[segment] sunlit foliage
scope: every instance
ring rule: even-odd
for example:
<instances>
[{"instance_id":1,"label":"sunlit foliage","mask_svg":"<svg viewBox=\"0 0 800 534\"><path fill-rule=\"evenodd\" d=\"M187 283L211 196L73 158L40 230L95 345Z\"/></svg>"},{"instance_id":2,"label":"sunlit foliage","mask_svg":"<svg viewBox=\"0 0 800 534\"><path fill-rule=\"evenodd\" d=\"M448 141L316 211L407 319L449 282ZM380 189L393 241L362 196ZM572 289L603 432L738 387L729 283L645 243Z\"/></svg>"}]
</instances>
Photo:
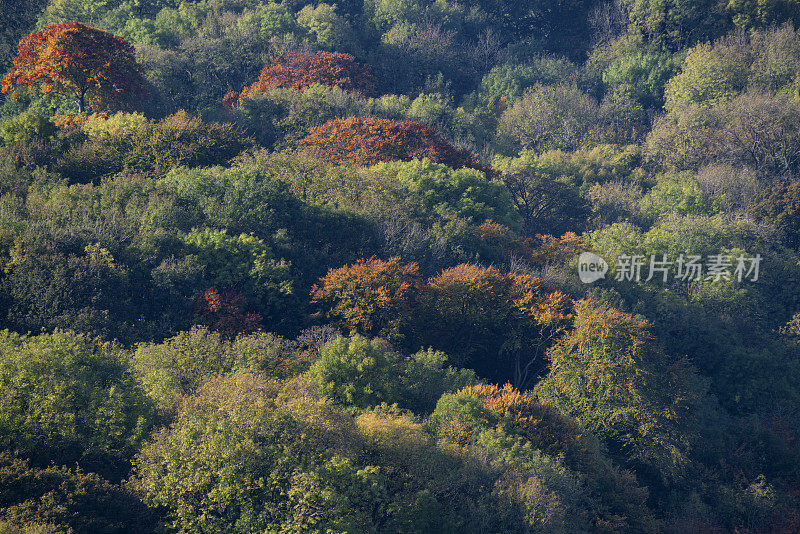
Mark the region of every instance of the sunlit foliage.
<instances>
[{"instance_id":1,"label":"sunlit foliage","mask_svg":"<svg viewBox=\"0 0 800 534\"><path fill-rule=\"evenodd\" d=\"M144 81L141 75L141 68L135 60L133 47L122 39L107 32L92 28L77 22L50 25L42 31L31 33L22 40L12 70L3 78L2 89L5 93L21 86L32 86L36 90L44 93L55 92L74 98L79 112L83 112L87 107L98 108L114 107L133 98L141 98L145 95Z\"/></svg>"},{"instance_id":2,"label":"sunlit foliage","mask_svg":"<svg viewBox=\"0 0 800 534\"><path fill-rule=\"evenodd\" d=\"M326 85L360 93L364 96L372 96L375 88L374 78L366 67L356 62L352 56L348 54L325 52L301 53L278 57L263 69L255 83L244 88L238 97L240 103L251 94L264 93L273 88L288 88L298 90L303 90L314 84Z\"/></svg>"},{"instance_id":3,"label":"sunlit foliage","mask_svg":"<svg viewBox=\"0 0 800 534\"><path fill-rule=\"evenodd\" d=\"M480 168L477 156L472 152L456 148L440 136L435 130L413 121L396 121L387 119L356 117L343 119L335 119L311 130L309 134L297 142L301 146L306 146L318 150L323 157L334 163L355 163L361 165L370 165L382 162L400 160L405 161L424 158L456 168L467 167Z\"/></svg>"}]
</instances>

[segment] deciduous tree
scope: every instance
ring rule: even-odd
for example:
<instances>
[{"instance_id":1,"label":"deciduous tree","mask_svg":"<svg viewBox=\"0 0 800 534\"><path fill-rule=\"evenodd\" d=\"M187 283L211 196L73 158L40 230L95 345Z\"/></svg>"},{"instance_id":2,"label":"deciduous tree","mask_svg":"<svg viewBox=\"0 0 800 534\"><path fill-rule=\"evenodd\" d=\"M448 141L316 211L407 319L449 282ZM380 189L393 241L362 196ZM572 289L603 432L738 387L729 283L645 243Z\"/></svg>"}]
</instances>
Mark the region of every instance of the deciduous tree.
<instances>
[{"instance_id":1,"label":"deciduous tree","mask_svg":"<svg viewBox=\"0 0 800 534\"><path fill-rule=\"evenodd\" d=\"M298 141L299 145L317 149L325 159L337 164L352 163L363 165L373 165L381 162L427 158L438 163L442 163L454 168L468 167L484 169L479 163L477 155L469 151L456 148L444 139L434 130L417 122L408 120L400 121L371 117L351 117L332 120L310 131L306 137Z\"/></svg>"},{"instance_id":2,"label":"deciduous tree","mask_svg":"<svg viewBox=\"0 0 800 534\"><path fill-rule=\"evenodd\" d=\"M427 293L425 315L428 325L423 339L459 359L461 364L473 368L482 376L499 381L510 380L519 387L524 387L543 370L542 353L572 320L572 300L560 292L549 292L543 288L539 279L528 275L502 273L494 268L471 264L463 264L446 270L430 280Z\"/></svg>"},{"instance_id":3,"label":"deciduous tree","mask_svg":"<svg viewBox=\"0 0 800 534\"><path fill-rule=\"evenodd\" d=\"M233 338L240 334L252 333L260 328L262 318L259 314L245 311L247 300L242 294L234 291L225 291L221 292L211 287L200 296L195 306L195 314L201 323L218 332L227 338Z\"/></svg>"},{"instance_id":4,"label":"deciduous tree","mask_svg":"<svg viewBox=\"0 0 800 534\"><path fill-rule=\"evenodd\" d=\"M657 472L656 481L675 480L685 474L691 463L690 452L697 430L698 402L704 393L702 384L682 360L670 360L655 342L650 330L651 324L645 319L622 312L607 305L588 300L576 302L575 328L547 352L552 371L535 389L540 397L553 403L564 413L577 418L587 429L606 439L620 455L633 465L646 467L645 472Z\"/></svg>"},{"instance_id":5,"label":"deciduous tree","mask_svg":"<svg viewBox=\"0 0 800 534\"><path fill-rule=\"evenodd\" d=\"M312 289L312 302L320 303L329 307L331 315L340 319L347 326L354 328L367 335L378 335L393 339L402 337L404 328L408 323L410 313L417 301L422 288L422 283L417 264L403 264L398 256L385 261L375 258L359 261L354 264L331 270Z\"/></svg>"},{"instance_id":6,"label":"deciduous tree","mask_svg":"<svg viewBox=\"0 0 800 534\"><path fill-rule=\"evenodd\" d=\"M47 26L44 30L31 33L20 41L12 70L3 78L2 91L9 92L20 86L32 86L35 90L45 93L56 92L75 99L79 112L84 112L89 104L93 109L123 104L132 96L143 96L145 92L141 70L135 59L133 46L113 34L87 26L76 21Z\"/></svg>"},{"instance_id":7,"label":"deciduous tree","mask_svg":"<svg viewBox=\"0 0 800 534\"><path fill-rule=\"evenodd\" d=\"M322 51L313 53L308 52L279 56L262 70L257 81L251 85L243 89L239 97L239 104L251 94L268 92L272 88L287 88L302 90L314 84L318 84L338 87L344 90L357 92L370 97L375 91L375 80L367 68L356 61L352 55Z\"/></svg>"}]
</instances>

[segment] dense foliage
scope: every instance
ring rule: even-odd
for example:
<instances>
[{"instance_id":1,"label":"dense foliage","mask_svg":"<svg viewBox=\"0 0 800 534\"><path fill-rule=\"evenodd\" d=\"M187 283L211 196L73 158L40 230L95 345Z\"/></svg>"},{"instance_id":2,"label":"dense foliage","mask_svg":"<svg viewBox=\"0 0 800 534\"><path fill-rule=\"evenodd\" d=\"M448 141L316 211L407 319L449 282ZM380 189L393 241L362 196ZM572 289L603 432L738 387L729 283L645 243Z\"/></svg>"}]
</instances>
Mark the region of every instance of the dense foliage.
<instances>
[{"instance_id":1,"label":"dense foliage","mask_svg":"<svg viewBox=\"0 0 800 534\"><path fill-rule=\"evenodd\" d=\"M800 531L800 34L797 0L343 0L338 3L258 0L5 0L0 9L0 486L0 532L27 534L88 532L183 533L457 534L792 533Z\"/></svg>"},{"instance_id":2,"label":"dense foliage","mask_svg":"<svg viewBox=\"0 0 800 534\"><path fill-rule=\"evenodd\" d=\"M372 76L365 67L354 62L353 55L320 51L313 54L307 52L277 58L264 68L255 83L244 88L239 95L239 104L249 95L268 92L273 88L288 88L298 90L305 89L314 84L326 85L371 96L375 83Z\"/></svg>"},{"instance_id":3,"label":"dense foliage","mask_svg":"<svg viewBox=\"0 0 800 534\"><path fill-rule=\"evenodd\" d=\"M33 86L36 91L61 93L74 97L80 114L85 111L88 102L92 108L107 107L133 97L144 97L144 82L140 73L141 69L135 60L133 46L116 36L77 22L50 25L42 31L31 33L20 42L12 70L3 78L2 92L9 92L21 86Z\"/></svg>"},{"instance_id":4,"label":"dense foliage","mask_svg":"<svg viewBox=\"0 0 800 534\"><path fill-rule=\"evenodd\" d=\"M443 139L432 129L414 121L394 121L390 119L351 117L344 119L335 119L311 130L307 136L298 141L298 145L312 148L320 151L322 157L330 162L339 164L348 162L364 165L369 165L387 161L419 159L427 158L438 163L442 163L454 168L479 166L476 155L468 151L458 149Z\"/></svg>"}]
</instances>

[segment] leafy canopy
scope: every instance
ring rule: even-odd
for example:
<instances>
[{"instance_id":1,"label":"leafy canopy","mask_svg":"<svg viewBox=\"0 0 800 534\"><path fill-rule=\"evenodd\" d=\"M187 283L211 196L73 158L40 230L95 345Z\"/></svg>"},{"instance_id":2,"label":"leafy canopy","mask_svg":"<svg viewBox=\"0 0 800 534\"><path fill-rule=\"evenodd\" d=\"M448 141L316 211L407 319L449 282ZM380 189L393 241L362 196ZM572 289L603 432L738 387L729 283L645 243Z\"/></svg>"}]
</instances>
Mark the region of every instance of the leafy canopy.
<instances>
[{"instance_id":1,"label":"leafy canopy","mask_svg":"<svg viewBox=\"0 0 800 534\"><path fill-rule=\"evenodd\" d=\"M408 120L400 121L371 117L350 117L342 119L335 119L311 130L306 137L298 141L298 145L318 149L323 158L337 164L350 163L369 165L390 161L428 158L435 162L445 164L454 168L468 167L481 168L476 154L466 150L458 149L445 140L433 129L417 122Z\"/></svg>"},{"instance_id":2,"label":"leafy canopy","mask_svg":"<svg viewBox=\"0 0 800 534\"><path fill-rule=\"evenodd\" d=\"M87 26L76 21L47 26L44 30L29 34L21 40L12 70L3 79L2 92L10 92L21 86L33 86L37 90L45 93L56 92L75 99L79 112L83 113L87 104L94 108L102 108L123 103L130 97L143 97L145 92L141 69L135 59L133 46L113 34Z\"/></svg>"}]
</instances>

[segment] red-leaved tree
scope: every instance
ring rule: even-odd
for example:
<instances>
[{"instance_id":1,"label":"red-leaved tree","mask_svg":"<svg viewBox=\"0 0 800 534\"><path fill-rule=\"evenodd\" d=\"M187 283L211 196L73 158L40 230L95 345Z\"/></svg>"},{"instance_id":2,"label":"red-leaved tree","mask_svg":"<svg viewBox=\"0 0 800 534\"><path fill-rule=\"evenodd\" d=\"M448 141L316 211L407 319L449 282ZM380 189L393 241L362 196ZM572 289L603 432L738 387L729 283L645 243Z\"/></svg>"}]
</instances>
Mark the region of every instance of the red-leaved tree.
<instances>
[{"instance_id":1,"label":"red-leaved tree","mask_svg":"<svg viewBox=\"0 0 800 534\"><path fill-rule=\"evenodd\" d=\"M2 80L2 92L10 92L21 86L29 86L35 91L43 93L59 93L75 99L80 113L84 112L87 105L95 109L117 106L122 107L134 96L144 97L145 89L140 66L136 63L133 46L113 34L87 26L78 22L69 22L47 26L44 30L31 33L20 41L12 69Z\"/></svg>"},{"instance_id":2,"label":"red-leaved tree","mask_svg":"<svg viewBox=\"0 0 800 534\"><path fill-rule=\"evenodd\" d=\"M287 88L302 90L314 84L336 86L343 90L361 93L365 96L371 96L375 90L375 80L367 67L355 61L354 57L349 54L319 51L314 53L307 52L284 55L276 58L262 70L257 81L251 85L243 89L239 96L239 104L250 94L267 92L274 88Z\"/></svg>"},{"instance_id":3,"label":"red-leaved tree","mask_svg":"<svg viewBox=\"0 0 800 534\"><path fill-rule=\"evenodd\" d=\"M479 163L477 155L467 150L458 149L445 140L433 129L414 121L405 120L401 121L372 117L349 117L330 120L322 125L311 130L307 136L298 141L298 145L308 147L316 151L325 159L335 164L354 163L361 165L371 165L382 162L428 158L433 161L455 168L470 167L486 171Z\"/></svg>"},{"instance_id":4,"label":"red-leaved tree","mask_svg":"<svg viewBox=\"0 0 800 534\"><path fill-rule=\"evenodd\" d=\"M219 332L223 337L231 339L240 334L248 334L260 330L262 318L259 314L244 311L247 305L247 299L238 292L230 291L219 291L213 288L208 288L197 300L194 311L199 322L212 330Z\"/></svg>"}]
</instances>

